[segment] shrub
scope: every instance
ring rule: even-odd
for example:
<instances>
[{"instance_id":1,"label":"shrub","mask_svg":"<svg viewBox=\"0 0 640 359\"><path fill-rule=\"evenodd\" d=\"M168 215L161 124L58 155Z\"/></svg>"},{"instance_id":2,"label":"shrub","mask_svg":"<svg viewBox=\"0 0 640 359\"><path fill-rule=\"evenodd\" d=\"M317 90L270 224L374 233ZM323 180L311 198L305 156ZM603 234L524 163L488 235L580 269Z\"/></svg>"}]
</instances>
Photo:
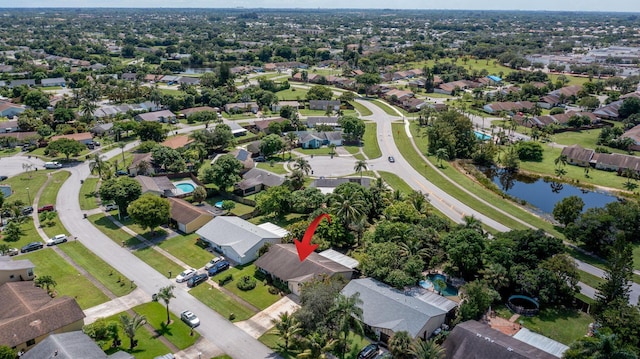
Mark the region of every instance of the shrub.
<instances>
[{"instance_id":1,"label":"shrub","mask_svg":"<svg viewBox=\"0 0 640 359\"><path fill-rule=\"evenodd\" d=\"M220 286L224 286L227 283L233 280L233 278L232 274L228 274L228 275L224 277L219 280L219 284Z\"/></svg>"},{"instance_id":2,"label":"shrub","mask_svg":"<svg viewBox=\"0 0 640 359\"><path fill-rule=\"evenodd\" d=\"M275 287L271 286L268 287L268 292L271 294L275 295L279 293L279 289Z\"/></svg>"},{"instance_id":3,"label":"shrub","mask_svg":"<svg viewBox=\"0 0 640 359\"><path fill-rule=\"evenodd\" d=\"M256 279L255 279L250 276L246 275L241 278L237 283L237 288L241 290L246 291L251 290L255 288L257 284Z\"/></svg>"}]
</instances>

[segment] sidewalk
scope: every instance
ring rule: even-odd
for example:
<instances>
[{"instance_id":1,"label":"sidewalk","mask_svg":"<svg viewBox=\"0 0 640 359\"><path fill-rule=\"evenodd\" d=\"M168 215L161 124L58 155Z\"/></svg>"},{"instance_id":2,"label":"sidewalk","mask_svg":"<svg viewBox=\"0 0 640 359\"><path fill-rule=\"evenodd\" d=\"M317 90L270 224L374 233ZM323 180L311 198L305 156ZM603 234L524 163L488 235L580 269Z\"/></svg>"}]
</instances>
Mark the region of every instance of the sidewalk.
<instances>
[{"instance_id":1,"label":"sidewalk","mask_svg":"<svg viewBox=\"0 0 640 359\"><path fill-rule=\"evenodd\" d=\"M116 298L109 301L84 310L85 316L85 324L90 324L101 317L107 317L130 309L138 305L149 302L151 299L145 292L138 288L126 296Z\"/></svg>"}]
</instances>

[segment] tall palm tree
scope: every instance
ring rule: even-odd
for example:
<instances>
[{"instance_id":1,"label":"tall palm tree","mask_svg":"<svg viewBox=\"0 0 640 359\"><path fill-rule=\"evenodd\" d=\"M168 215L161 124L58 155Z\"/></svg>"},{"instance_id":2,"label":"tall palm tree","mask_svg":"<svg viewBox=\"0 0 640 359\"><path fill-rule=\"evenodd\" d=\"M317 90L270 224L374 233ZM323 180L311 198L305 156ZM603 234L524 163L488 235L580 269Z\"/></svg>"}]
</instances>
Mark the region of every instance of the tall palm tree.
<instances>
[{"instance_id":1,"label":"tall palm tree","mask_svg":"<svg viewBox=\"0 0 640 359\"><path fill-rule=\"evenodd\" d=\"M637 359L638 357L635 353L623 347L619 344L615 334L606 335L602 334L599 334L594 337L585 337L580 339L573 343L567 351L563 355L563 359Z\"/></svg>"},{"instance_id":2,"label":"tall palm tree","mask_svg":"<svg viewBox=\"0 0 640 359\"><path fill-rule=\"evenodd\" d=\"M296 144L298 140L298 136L294 133L292 132L288 132L285 136L286 147L289 152L289 158L291 158L291 152L295 147Z\"/></svg>"},{"instance_id":3,"label":"tall palm tree","mask_svg":"<svg viewBox=\"0 0 640 359\"><path fill-rule=\"evenodd\" d=\"M410 335L407 331L398 331L393 334L389 341L388 345L390 353L392 354L394 359L411 359L411 351L412 339Z\"/></svg>"},{"instance_id":4,"label":"tall palm tree","mask_svg":"<svg viewBox=\"0 0 640 359\"><path fill-rule=\"evenodd\" d=\"M364 160L358 160L355 165L354 167L354 171L360 174L361 180L362 178L362 172L368 169L368 165L366 161Z\"/></svg>"},{"instance_id":5,"label":"tall palm tree","mask_svg":"<svg viewBox=\"0 0 640 359\"><path fill-rule=\"evenodd\" d=\"M351 228L351 225L361 219L366 215L366 203L360 196L358 192L353 192L349 194L332 194L331 210L346 228Z\"/></svg>"},{"instance_id":6,"label":"tall palm tree","mask_svg":"<svg viewBox=\"0 0 640 359\"><path fill-rule=\"evenodd\" d=\"M362 308L363 302L360 298L360 293L356 292L351 296L346 296L342 294L339 294L334 303L333 307L329 312L329 316L334 318L338 332L338 339L340 339L340 334L342 334L342 344L340 347L340 358L344 359L346 350L346 344L349 333L352 329L356 334L363 334L363 327L362 323L363 317L363 312Z\"/></svg>"},{"instance_id":7,"label":"tall palm tree","mask_svg":"<svg viewBox=\"0 0 640 359\"><path fill-rule=\"evenodd\" d=\"M407 197L408 200L414 207L417 210L421 213L424 213L427 203L429 203L428 196L428 194L426 194L418 190L413 190Z\"/></svg>"},{"instance_id":8,"label":"tall palm tree","mask_svg":"<svg viewBox=\"0 0 640 359\"><path fill-rule=\"evenodd\" d=\"M442 161L446 161L449 160L449 154L446 148L439 148L438 150L437 148L435 155L438 161L439 168L440 167L442 167Z\"/></svg>"},{"instance_id":9,"label":"tall palm tree","mask_svg":"<svg viewBox=\"0 0 640 359\"><path fill-rule=\"evenodd\" d=\"M80 112L82 113L82 117L86 120L88 120L92 118L94 113L98 108L98 107L97 103L90 99L83 99L80 104L79 107Z\"/></svg>"},{"instance_id":10,"label":"tall palm tree","mask_svg":"<svg viewBox=\"0 0 640 359\"><path fill-rule=\"evenodd\" d=\"M89 165L90 172L93 174L96 172L101 179L104 179L103 175L105 172L109 165L105 160L106 157L103 155L98 154L100 153L95 153Z\"/></svg>"},{"instance_id":11,"label":"tall palm tree","mask_svg":"<svg viewBox=\"0 0 640 359\"><path fill-rule=\"evenodd\" d=\"M326 354L333 350L338 342L334 339L331 339L326 336L321 334L315 331L314 333L306 337L302 337L302 343L306 348L303 352L297 355L297 359L327 359L330 357Z\"/></svg>"},{"instance_id":12,"label":"tall palm tree","mask_svg":"<svg viewBox=\"0 0 640 359\"><path fill-rule=\"evenodd\" d=\"M328 145L329 149L329 153L332 159L336 152L336 144L332 143L331 143Z\"/></svg>"},{"instance_id":13,"label":"tall palm tree","mask_svg":"<svg viewBox=\"0 0 640 359\"><path fill-rule=\"evenodd\" d=\"M145 316L136 314L132 317L126 314L121 314L120 319L124 333L128 337L130 341L130 345L129 350L132 350L137 344L135 337L137 330L143 326L147 323Z\"/></svg>"},{"instance_id":14,"label":"tall palm tree","mask_svg":"<svg viewBox=\"0 0 640 359\"><path fill-rule=\"evenodd\" d=\"M169 325L171 321L170 317L169 306L170 302L172 298L175 298L175 294L174 296L173 291L175 289L175 285L171 285L164 287L160 288L159 292L157 294L157 300L161 300L165 303L166 307L167 319L167 325Z\"/></svg>"},{"instance_id":15,"label":"tall palm tree","mask_svg":"<svg viewBox=\"0 0 640 359\"><path fill-rule=\"evenodd\" d=\"M119 142L118 145L118 146L121 150L122 158L122 162L124 166L125 164L125 160L124 149L126 145L127 144L123 142Z\"/></svg>"},{"instance_id":16,"label":"tall palm tree","mask_svg":"<svg viewBox=\"0 0 640 359\"><path fill-rule=\"evenodd\" d=\"M307 159L300 157L295 160L295 161L293 165L294 169L300 170L304 172L307 176L308 175L312 168Z\"/></svg>"},{"instance_id":17,"label":"tall palm tree","mask_svg":"<svg viewBox=\"0 0 640 359\"><path fill-rule=\"evenodd\" d=\"M304 174L301 170L297 169L295 169L287 176L290 185L293 190L297 190L301 189L304 185L304 182L305 178Z\"/></svg>"},{"instance_id":18,"label":"tall palm tree","mask_svg":"<svg viewBox=\"0 0 640 359\"><path fill-rule=\"evenodd\" d=\"M283 312L279 314L278 319L272 319L272 324L274 324L274 328L272 329L272 333L279 335L284 341L284 350L288 352L290 344L294 338L302 332L301 324L297 321L295 317L287 312Z\"/></svg>"},{"instance_id":19,"label":"tall palm tree","mask_svg":"<svg viewBox=\"0 0 640 359\"><path fill-rule=\"evenodd\" d=\"M411 350L411 354L417 359L443 359L445 356L445 350L438 344L433 340L426 341L418 339L413 342Z\"/></svg>"}]
</instances>

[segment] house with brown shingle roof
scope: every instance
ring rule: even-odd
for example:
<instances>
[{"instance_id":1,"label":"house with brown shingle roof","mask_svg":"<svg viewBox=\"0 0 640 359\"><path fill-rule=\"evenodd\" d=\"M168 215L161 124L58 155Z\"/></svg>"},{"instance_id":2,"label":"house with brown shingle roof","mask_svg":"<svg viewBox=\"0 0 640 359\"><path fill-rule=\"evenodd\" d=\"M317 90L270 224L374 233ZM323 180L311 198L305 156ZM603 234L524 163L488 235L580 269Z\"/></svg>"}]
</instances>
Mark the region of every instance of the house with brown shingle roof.
<instances>
[{"instance_id":1,"label":"house with brown shingle roof","mask_svg":"<svg viewBox=\"0 0 640 359\"><path fill-rule=\"evenodd\" d=\"M561 155L566 156L568 164L584 167L589 167L591 159L592 159L595 152L594 150L582 148L580 145L576 144L569 146L562 149Z\"/></svg>"},{"instance_id":2,"label":"house with brown shingle roof","mask_svg":"<svg viewBox=\"0 0 640 359\"><path fill-rule=\"evenodd\" d=\"M188 136L184 135L177 135L168 138L159 145L167 147L174 149L176 149L184 147L192 143L194 140Z\"/></svg>"},{"instance_id":3,"label":"house with brown shingle roof","mask_svg":"<svg viewBox=\"0 0 640 359\"><path fill-rule=\"evenodd\" d=\"M640 148L640 125L637 125L632 128L628 130L623 134L619 137L625 138L629 138L633 140L634 144L631 149L633 150L637 150L637 148Z\"/></svg>"},{"instance_id":4,"label":"house with brown shingle roof","mask_svg":"<svg viewBox=\"0 0 640 359\"><path fill-rule=\"evenodd\" d=\"M62 135L55 136L51 137L50 142L55 141L64 138L74 140L79 142L83 144L87 144L92 143L93 139L93 137L92 133L88 132L83 132L81 133L77 133Z\"/></svg>"},{"instance_id":5,"label":"house with brown shingle roof","mask_svg":"<svg viewBox=\"0 0 640 359\"><path fill-rule=\"evenodd\" d=\"M84 324L84 313L74 298L64 296L53 298L42 288L35 287L31 281L5 283L0 286L0 302L6 303L0 307L0 345L5 345L19 351L25 351L40 342L53 333L62 333L81 330Z\"/></svg>"},{"instance_id":6,"label":"house with brown shingle roof","mask_svg":"<svg viewBox=\"0 0 640 359\"><path fill-rule=\"evenodd\" d=\"M201 107L196 107L184 109L180 111L180 113L187 117L195 113L204 112L206 111L218 113L220 109L207 106L199 106Z\"/></svg>"},{"instance_id":7,"label":"house with brown shingle roof","mask_svg":"<svg viewBox=\"0 0 640 359\"><path fill-rule=\"evenodd\" d=\"M128 168L128 173L135 176L139 174L150 175L155 173L155 169L153 163L152 157L152 153L134 153L133 155L132 164ZM144 166L141 162L146 162L147 166L146 171L139 171Z\"/></svg>"},{"instance_id":8,"label":"house with brown shingle roof","mask_svg":"<svg viewBox=\"0 0 640 359\"><path fill-rule=\"evenodd\" d=\"M286 285L294 295L299 295L302 284L322 275L333 277L341 276L346 280L350 280L354 270L336 262L313 251L303 262L300 262L295 245L291 244L275 244L270 247L268 252L262 255L255 263L256 267L264 273L269 275L272 279L280 282Z\"/></svg>"},{"instance_id":9,"label":"house with brown shingle roof","mask_svg":"<svg viewBox=\"0 0 640 359\"><path fill-rule=\"evenodd\" d=\"M171 206L171 213L170 217L180 231L187 234L194 232L214 218L214 215L202 207L195 206L182 199L174 198L168 198Z\"/></svg>"}]
</instances>

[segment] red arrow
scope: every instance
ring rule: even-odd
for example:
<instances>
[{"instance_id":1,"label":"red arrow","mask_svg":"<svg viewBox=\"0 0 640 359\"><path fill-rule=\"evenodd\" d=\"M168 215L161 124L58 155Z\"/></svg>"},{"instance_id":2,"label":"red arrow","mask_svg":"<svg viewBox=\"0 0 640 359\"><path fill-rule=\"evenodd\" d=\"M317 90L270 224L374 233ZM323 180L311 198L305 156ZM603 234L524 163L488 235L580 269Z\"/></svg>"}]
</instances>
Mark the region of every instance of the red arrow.
<instances>
[{"instance_id":1,"label":"red arrow","mask_svg":"<svg viewBox=\"0 0 640 359\"><path fill-rule=\"evenodd\" d=\"M300 261L303 262L318 246L318 244L311 244L311 241L317 227L323 218L326 218L328 222L331 222L331 217L327 214L321 214L313 220L305 232L302 241L295 239L294 240L299 257Z\"/></svg>"}]
</instances>

